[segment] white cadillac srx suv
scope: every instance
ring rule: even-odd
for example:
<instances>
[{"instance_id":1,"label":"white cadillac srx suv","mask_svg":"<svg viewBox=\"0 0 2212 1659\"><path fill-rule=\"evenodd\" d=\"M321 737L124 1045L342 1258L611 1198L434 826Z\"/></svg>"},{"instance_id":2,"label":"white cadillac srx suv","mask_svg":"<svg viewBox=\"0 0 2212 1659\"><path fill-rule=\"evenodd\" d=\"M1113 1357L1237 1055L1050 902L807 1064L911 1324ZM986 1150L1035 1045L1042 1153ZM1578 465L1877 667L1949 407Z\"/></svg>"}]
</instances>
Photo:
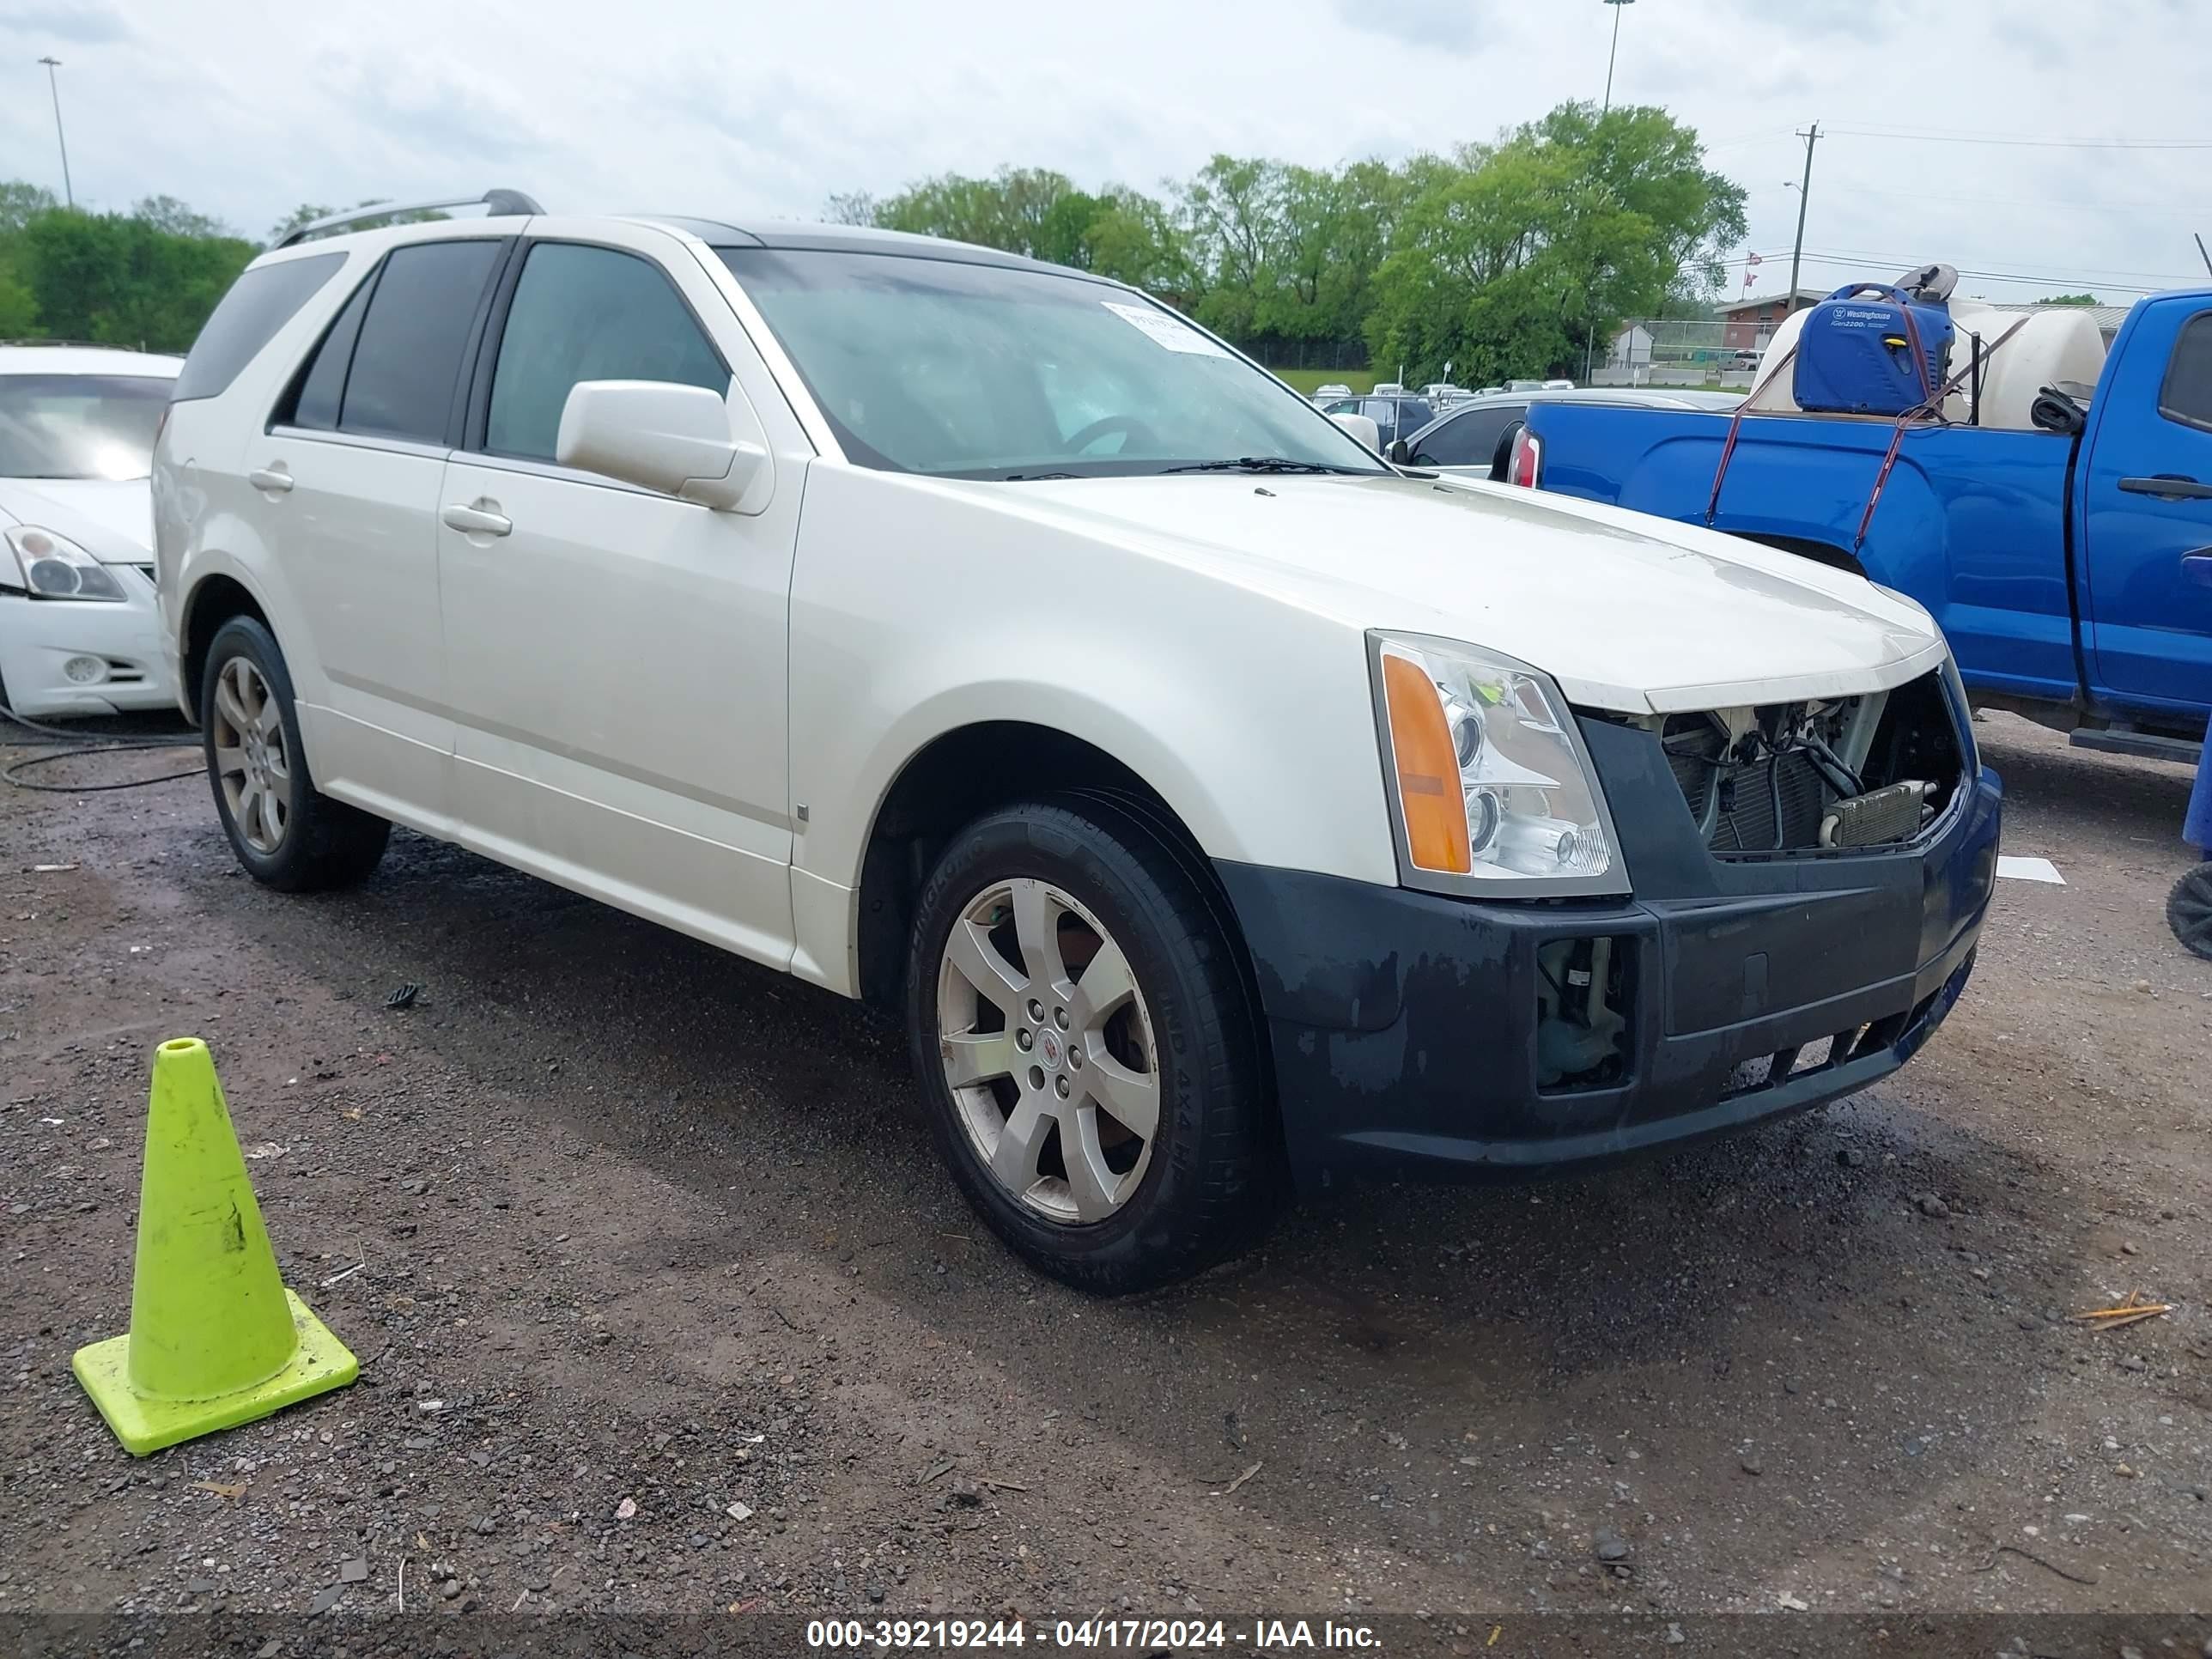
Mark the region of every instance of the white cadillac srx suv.
<instances>
[{"instance_id":1,"label":"white cadillac srx suv","mask_svg":"<svg viewBox=\"0 0 2212 1659\"><path fill-rule=\"evenodd\" d=\"M1992 881L2000 807L1940 631L1912 602L1790 555L1616 510L1390 465L1261 369L1139 291L981 248L848 228L544 215L526 198L495 191L486 216L301 240L257 259L210 319L179 381L155 461L160 599L181 704L203 729L216 812L246 871L286 891L337 886L369 876L396 822L890 1011L904 1022L935 1137L966 1197L1016 1250L1076 1284L1121 1291L1190 1273L1249 1237L1279 1187L1319 1192L1367 1173L1480 1176L1602 1159L1820 1104L1884 1076L1927 1039L1965 986Z\"/></svg>"}]
</instances>

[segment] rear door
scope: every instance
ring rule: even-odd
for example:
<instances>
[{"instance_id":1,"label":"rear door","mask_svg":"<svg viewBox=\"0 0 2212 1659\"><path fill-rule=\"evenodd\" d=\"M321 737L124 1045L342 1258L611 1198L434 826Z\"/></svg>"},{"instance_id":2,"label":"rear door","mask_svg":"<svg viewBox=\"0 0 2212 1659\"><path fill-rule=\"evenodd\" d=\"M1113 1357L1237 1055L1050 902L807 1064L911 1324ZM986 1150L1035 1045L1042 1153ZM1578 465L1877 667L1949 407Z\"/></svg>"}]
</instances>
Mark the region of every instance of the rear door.
<instances>
[{"instance_id":1,"label":"rear door","mask_svg":"<svg viewBox=\"0 0 2212 1659\"><path fill-rule=\"evenodd\" d=\"M556 438L569 390L580 380L650 380L704 386L726 398L734 429L787 454L802 436L720 292L687 248L664 233L642 228L529 240L501 287L483 347L463 446L444 469L439 540L448 697L457 721L454 794L466 842L511 863L757 959L788 966L792 939L787 700L787 606L800 492L798 469L780 470L756 510L722 512L557 465Z\"/></svg>"},{"instance_id":2,"label":"rear door","mask_svg":"<svg viewBox=\"0 0 2212 1659\"><path fill-rule=\"evenodd\" d=\"M463 384L460 372L507 240L470 236L396 246L346 301L277 405L268 432L249 444L245 467L268 505L259 514L320 665L319 684L301 686L301 714L320 788L376 811L442 832L447 829L453 729L441 625L435 512Z\"/></svg>"},{"instance_id":3,"label":"rear door","mask_svg":"<svg viewBox=\"0 0 2212 1659\"><path fill-rule=\"evenodd\" d=\"M2097 400L2100 406L2079 483L2082 508L2083 628L2094 688L2128 702L2185 708L2212 704L2212 297L2176 295L2141 307L2121 333Z\"/></svg>"}]
</instances>

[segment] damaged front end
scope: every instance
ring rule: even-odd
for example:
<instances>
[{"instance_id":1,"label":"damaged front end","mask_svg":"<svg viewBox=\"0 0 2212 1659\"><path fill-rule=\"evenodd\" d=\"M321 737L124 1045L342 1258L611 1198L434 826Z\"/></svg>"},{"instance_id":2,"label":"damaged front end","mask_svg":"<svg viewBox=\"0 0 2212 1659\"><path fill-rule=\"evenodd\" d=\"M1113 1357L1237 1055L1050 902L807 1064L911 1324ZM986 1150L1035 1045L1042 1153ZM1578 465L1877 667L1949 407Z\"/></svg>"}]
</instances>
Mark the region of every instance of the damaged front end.
<instances>
[{"instance_id":1,"label":"damaged front end","mask_svg":"<svg viewBox=\"0 0 2212 1659\"><path fill-rule=\"evenodd\" d=\"M1863 1087L1904 1063L1939 1025L1966 985L1994 878L2002 787L1975 756L1966 701L1952 674L1939 671L1884 691L1777 704L1643 715L1578 708L1573 716L1606 799L1631 897L1569 895L1516 902L1425 893L1224 862L1217 866L1249 941L1293 1170L1307 1190L1411 1165L1442 1176L1527 1170L1624 1155L1818 1105Z\"/></svg>"},{"instance_id":2,"label":"damaged front end","mask_svg":"<svg viewBox=\"0 0 2212 1659\"><path fill-rule=\"evenodd\" d=\"M1657 732L1668 765L1709 849L1718 858L1740 859L1872 848L1911 841L1943 813L1966 773L1966 746L1952 713L1940 673L1930 673L1899 688L1849 697L1651 716L1639 724Z\"/></svg>"}]
</instances>

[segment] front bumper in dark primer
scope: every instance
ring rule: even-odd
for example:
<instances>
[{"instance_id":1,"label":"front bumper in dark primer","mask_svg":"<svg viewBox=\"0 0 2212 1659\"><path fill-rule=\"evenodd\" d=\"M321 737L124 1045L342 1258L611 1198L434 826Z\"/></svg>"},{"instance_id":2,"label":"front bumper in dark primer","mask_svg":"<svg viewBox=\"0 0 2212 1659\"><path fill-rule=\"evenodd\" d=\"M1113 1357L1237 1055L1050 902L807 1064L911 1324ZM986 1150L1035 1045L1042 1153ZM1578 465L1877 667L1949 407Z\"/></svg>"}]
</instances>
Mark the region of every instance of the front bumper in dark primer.
<instances>
[{"instance_id":1,"label":"front bumper in dark primer","mask_svg":"<svg viewBox=\"0 0 2212 1659\"><path fill-rule=\"evenodd\" d=\"M2002 788L1986 769L1961 782L1960 798L1921 841L1894 849L1730 862L1710 855L1652 733L1583 716L1583 732L1610 805L1635 898L1613 901L1472 902L1305 872L1218 862L1255 967L1291 1168L1303 1190L1326 1190L1361 1172L1480 1176L1613 1158L1810 1108L1860 1090L1905 1063L1947 1015L1966 983L1995 878ZM1553 940L1601 936L1630 951L1626 1075L1606 1087L1539 1090L1538 947ZM1842 1035L1826 1062L1761 1079L1758 1062Z\"/></svg>"}]
</instances>

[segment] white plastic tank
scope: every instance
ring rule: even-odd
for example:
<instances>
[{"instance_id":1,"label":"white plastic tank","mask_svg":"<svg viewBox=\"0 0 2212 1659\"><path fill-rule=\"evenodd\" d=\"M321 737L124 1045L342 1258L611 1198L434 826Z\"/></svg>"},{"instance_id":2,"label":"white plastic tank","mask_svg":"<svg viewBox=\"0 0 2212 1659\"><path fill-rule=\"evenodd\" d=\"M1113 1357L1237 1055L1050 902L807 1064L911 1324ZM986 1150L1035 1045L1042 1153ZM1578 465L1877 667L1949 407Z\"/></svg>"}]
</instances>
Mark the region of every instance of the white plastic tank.
<instances>
[{"instance_id":1,"label":"white plastic tank","mask_svg":"<svg viewBox=\"0 0 2212 1659\"><path fill-rule=\"evenodd\" d=\"M1971 362L1972 337L1979 334L1984 350L1979 423L1985 428L2033 430L2029 411L2040 388L2066 380L2094 386L2101 372L2106 349L2094 319L2085 308L2057 307L2025 313L1999 309L1979 301L1954 300L1948 307L1955 331L1945 377L1961 374ZM1799 310L1780 323L1765 351L1745 405L1747 413L1794 413L1798 410L1793 392L1795 361L1784 362L1802 331L1807 313ZM1967 386L1945 402L1945 417L1961 425L1974 418ZM1998 349L1995 342L2025 315L2026 320ZM1834 418L1886 420L1885 416L1831 416Z\"/></svg>"}]
</instances>

